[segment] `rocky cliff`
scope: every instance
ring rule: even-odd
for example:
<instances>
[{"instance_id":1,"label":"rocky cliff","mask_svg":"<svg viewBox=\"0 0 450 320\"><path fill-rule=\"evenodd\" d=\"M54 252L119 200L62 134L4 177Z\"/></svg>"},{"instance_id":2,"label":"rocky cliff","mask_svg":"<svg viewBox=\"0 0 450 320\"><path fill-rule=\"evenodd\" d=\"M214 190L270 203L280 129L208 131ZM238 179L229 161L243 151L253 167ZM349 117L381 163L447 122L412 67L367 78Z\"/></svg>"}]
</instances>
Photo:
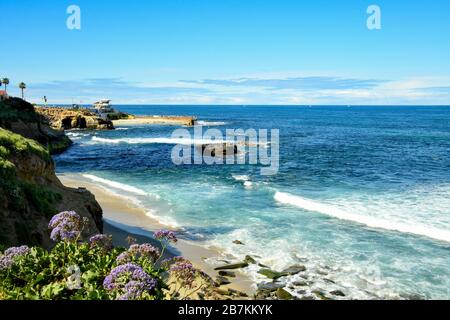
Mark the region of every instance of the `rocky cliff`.
<instances>
[{"instance_id":1,"label":"rocky cliff","mask_svg":"<svg viewBox=\"0 0 450 320\"><path fill-rule=\"evenodd\" d=\"M36 111L43 117L46 119L52 128L57 130L80 129L86 129L105 130L114 129L113 124L110 119L102 119L96 114L84 109L72 109L49 107L51 108L43 107L35 107Z\"/></svg>"},{"instance_id":2,"label":"rocky cliff","mask_svg":"<svg viewBox=\"0 0 450 320\"><path fill-rule=\"evenodd\" d=\"M11 131L19 134L23 136L37 141L47 148L52 153L60 153L66 150L73 142L63 133L65 132L52 129L46 119L35 112L33 105L19 98L11 98L4 101L0 101L0 127L4 128Z\"/></svg>"},{"instance_id":3,"label":"rocky cliff","mask_svg":"<svg viewBox=\"0 0 450 320\"><path fill-rule=\"evenodd\" d=\"M17 245L21 244L38 245L49 247L51 243L47 227L50 218L57 212L68 210L73 210L89 220L89 224L85 231L85 235L101 232L103 228L102 215L102 210L92 194L84 189L73 189L63 186L56 176L54 164L48 149L36 141L43 140L51 149L52 136L55 132L40 122L40 117L30 111L26 103L19 99L0 104L0 125L9 129L0 128L0 244L7 245ZM56 142L65 140L58 135ZM36 137L36 140L23 137ZM9 130L16 130L16 134Z\"/></svg>"}]
</instances>

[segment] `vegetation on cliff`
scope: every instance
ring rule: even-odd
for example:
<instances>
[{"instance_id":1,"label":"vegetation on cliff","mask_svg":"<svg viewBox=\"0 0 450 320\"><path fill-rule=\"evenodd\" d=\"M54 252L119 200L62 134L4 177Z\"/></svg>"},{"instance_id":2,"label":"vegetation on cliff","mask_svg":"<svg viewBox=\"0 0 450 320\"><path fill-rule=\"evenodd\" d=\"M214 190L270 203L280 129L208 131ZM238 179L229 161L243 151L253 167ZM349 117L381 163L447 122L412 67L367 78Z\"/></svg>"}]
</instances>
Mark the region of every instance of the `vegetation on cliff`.
<instances>
[{"instance_id":1,"label":"vegetation on cliff","mask_svg":"<svg viewBox=\"0 0 450 320\"><path fill-rule=\"evenodd\" d=\"M60 153L66 150L73 142L61 131L53 130L49 125L47 120L36 112L34 106L24 100L17 98L10 98L0 102L0 127L4 128L11 131L19 134L27 138L33 139L39 142L49 150L51 154L56 153Z\"/></svg>"},{"instance_id":2,"label":"vegetation on cliff","mask_svg":"<svg viewBox=\"0 0 450 320\"><path fill-rule=\"evenodd\" d=\"M24 244L50 247L51 243L46 227L51 216L66 207L76 210L84 217L88 218L91 231L101 232L103 227L102 216L102 210L92 194L84 190L71 189L63 186L56 176L53 160L50 155L51 151L61 151L68 147L66 141L70 141L63 132L58 132L48 127L41 117L34 110L32 105L20 99L12 98L0 102L0 144L0 245L15 245Z\"/></svg>"}]
</instances>

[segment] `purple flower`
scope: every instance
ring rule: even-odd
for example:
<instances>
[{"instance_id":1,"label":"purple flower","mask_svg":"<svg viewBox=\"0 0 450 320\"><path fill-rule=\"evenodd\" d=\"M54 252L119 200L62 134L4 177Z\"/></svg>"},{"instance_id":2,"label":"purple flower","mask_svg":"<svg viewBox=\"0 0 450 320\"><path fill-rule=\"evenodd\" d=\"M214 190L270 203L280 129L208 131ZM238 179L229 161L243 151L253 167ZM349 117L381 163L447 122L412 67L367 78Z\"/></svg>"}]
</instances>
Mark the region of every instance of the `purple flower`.
<instances>
[{"instance_id":1,"label":"purple flower","mask_svg":"<svg viewBox=\"0 0 450 320\"><path fill-rule=\"evenodd\" d=\"M142 258L147 259L152 262L155 262L160 256L159 250L150 244L146 243L140 245L136 244L131 245L129 249L119 255L116 260L118 264L122 264L138 260Z\"/></svg>"},{"instance_id":2,"label":"purple flower","mask_svg":"<svg viewBox=\"0 0 450 320\"><path fill-rule=\"evenodd\" d=\"M82 231L83 225L87 222L79 216L76 212L72 211L65 211L53 216L49 223L49 229L52 229L50 237L53 241L63 241L65 240L70 241L74 241L80 237Z\"/></svg>"},{"instance_id":3,"label":"purple flower","mask_svg":"<svg viewBox=\"0 0 450 320\"><path fill-rule=\"evenodd\" d=\"M117 294L117 300L139 300L145 298L145 295L152 293L157 284L157 281L151 277L139 266L131 263L128 263L114 268L108 276L104 280L103 286L108 291Z\"/></svg>"},{"instance_id":4,"label":"purple flower","mask_svg":"<svg viewBox=\"0 0 450 320\"><path fill-rule=\"evenodd\" d=\"M178 240L175 233L173 231L165 230L159 230L154 233L154 237L159 240L166 240L167 242L171 242L176 243Z\"/></svg>"},{"instance_id":5,"label":"purple flower","mask_svg":"<svg viewBox=\"0 0 450 320\"><path fill-rule=\"evenodd\" d=\"M197 269L187 260L183 258L177 260L171 265L170 270L171 275L175 277L179 281L180 281L183 286L190 288L192 288L196 278L199 274Z\"/></svg>"},{"instance_id":6,"label":"purple flower","mask_svg":"<svg viewBox=\"0 0 450 320\"><path fill-rule=\"evenodd\" d=\"M92 248L98 248L105 251L109 251L113 249L112 236L110 235L99 234L91 237L89 241L91 249Z\"/></svg>"},{"instance_id":7,"label":"purple flower","mask_svg":"<svg viewBox=\"0 0 450 320\"><path fill-rule=\"evenodd\" d=\"M16 262L18 258L24 256L30 252L30 248L27 246L23 246L19 247L12 247L6 250L3 255L0 256L0 270L3 270L8 269Z\"/></svg>"}]
</instances>

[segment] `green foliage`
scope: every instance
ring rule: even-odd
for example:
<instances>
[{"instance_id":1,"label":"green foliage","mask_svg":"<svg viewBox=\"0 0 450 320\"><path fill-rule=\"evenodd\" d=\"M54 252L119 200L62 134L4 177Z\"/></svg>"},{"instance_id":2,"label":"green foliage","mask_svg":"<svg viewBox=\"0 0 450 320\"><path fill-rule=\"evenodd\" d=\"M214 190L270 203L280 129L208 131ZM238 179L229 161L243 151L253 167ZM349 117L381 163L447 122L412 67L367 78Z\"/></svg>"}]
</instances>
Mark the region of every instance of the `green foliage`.
<instances>
[{"instance_id":1,"label":"green foliage","mask_svg":"<svg viewBox=\"0 0 450 320\"><path fill-rule=\"evenodd\" d=\"M20 99L16 98L11 98L6 101L0 101L0 125L2 121L7 122L12 122L20 120L26 122L36 122L39 118L34 109L33 105L30 104Z\"/></svg>"},{"instance_id":2,"label":"green foliage","mask_svg":"<svg viewBox=\"0 0 450 320\"><path fill-rule=\"evenodd\" d=\"M34 140L25 138L22 136L9 131L2 128L0 128L0 146L4 148L0 152L1 159L6 160L6 155L11 155L13 154L18 155L27 153L31 153L36 155L48 162L52 161L51 160L49 153L44 147Z\"/></svg>"},{"instance_id":3,"label":"green foliage","mask_svg":"<svg viewBox=\"0 0 450 320\"><path fill-rule=\"evenodd\" d=\"M17 259L14 265L5 272L0 272L0 290L3 294L5 299L24 300L59 300L63 299L80 300L88 300L110 299L109 293L103 288L103 280L116 265L116 256L125 250L118 248L106 253L96 248L91 248L87 243L80 243L59 242L50 252L38 247L32 248L30 253ZM74 274L73 266L77 267L76 271L80 273L80 282L77 286L70 285L71 278Z\"/></svg>"},{"instance_id":4,"label":"green foliage","mask_svg":"<svg viewBox=\"0 0 450 320\"><path fill-rule=\"evenodd\" d=\"M53 205L56 202L61 200L62 196L59 194L47 189L28 182L21 182L20 185L23 192L25 196L29 203L33 205L38 212L49 218L56 214L57 212Z\"/></svg>"},{"instance_id":5,"label":"green foliage","mask_svg":"<svg viewBox=\"0 0 450 320\"><path fill-rule=\"evenodd\" d=\"M8 269L0 272L0 299L27 300L108 300L117 298L115 294L104 290L103 283L105 278L117 264L116 257L126 249L122 248L115 248L110 251L106 251L96 247L91 247L88 243L60 242L52 249L48 251L38 247L33 248L27 255L16 258L15 263ZM162 289L167 288L163 280L165 269L156 268L154 264L142 261L142 267L146 273L158 281L158 285L153 296L147 297L152 300L163 298ZM78 282L74 287L72 277L78 275Z\"/></svg>"}]
</instances>

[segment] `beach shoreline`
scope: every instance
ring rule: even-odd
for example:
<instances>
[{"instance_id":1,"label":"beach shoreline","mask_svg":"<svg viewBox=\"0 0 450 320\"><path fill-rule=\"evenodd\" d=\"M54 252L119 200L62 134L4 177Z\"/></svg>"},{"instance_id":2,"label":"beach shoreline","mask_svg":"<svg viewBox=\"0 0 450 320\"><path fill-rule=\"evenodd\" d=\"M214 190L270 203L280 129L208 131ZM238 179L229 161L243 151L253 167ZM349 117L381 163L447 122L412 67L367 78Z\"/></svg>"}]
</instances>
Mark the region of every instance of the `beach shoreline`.
<instances>
[{"instance_id":1,"label":"beach shoreline","mask_svg":"<svg viewBox=\"0 0 450 320\"><path fill-rule=\"evenodd\" d=\"M173 125L192 126L196 124L197 118L190 116L134 116L133 118L125 119L113 120L113 125L117 127L130 125L131 126L137 125L156 124Z\"/></svg>"},{"instance_id":2,"label":"beach shoreline","mask_svg":"<svg viewBox=\"0 0 450 320\"><path fill-rule=\"evenodd\" d=\"M169 228L155 219L146 215L146 209L135 204L126 197L115 193L108 192L108 190L85 179L79 174L72 173L68 174L57 174L58 177L65 186L72 188L85 188L91 192L99 203L103 210L104 233L113 235L114 242L116 246L128 246L126 239L129 236L135 238L139 243L146 242L157 245L157 241L152 237L153 231ZM168 256L183 256L189 260L198 268L210 276L215 279L219 272L213 269L217 266L206 262L207 259L221 258L221 253L218 248L207 247L196 241L190 241L180 238L176 245L168 248ZM256 288L253 281L245 274L238 270L233 270L236 274L236 278L230 278L231 284L221 286L221 289L231 289L246 293L248 296L252 296L256 293Z\"/></svg>"}]
</instances>

